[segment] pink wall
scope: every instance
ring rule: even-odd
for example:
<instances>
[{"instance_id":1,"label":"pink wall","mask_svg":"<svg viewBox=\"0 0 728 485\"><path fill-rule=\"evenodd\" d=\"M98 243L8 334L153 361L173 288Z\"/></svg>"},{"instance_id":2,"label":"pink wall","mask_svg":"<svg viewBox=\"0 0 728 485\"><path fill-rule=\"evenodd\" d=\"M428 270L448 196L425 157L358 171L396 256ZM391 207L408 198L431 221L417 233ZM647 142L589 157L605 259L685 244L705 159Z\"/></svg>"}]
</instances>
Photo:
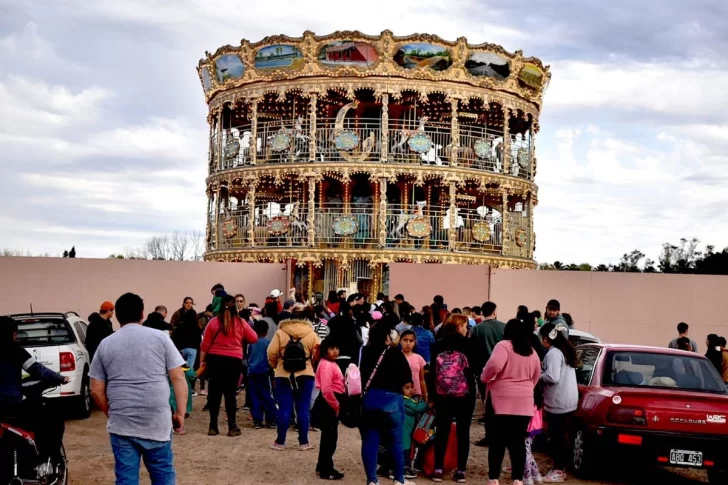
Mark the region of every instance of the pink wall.
<instances>
[{"instance_id":1,"label":"pink wall","mask_svg":"<svg viewBox=\"0 0 728 485\"><path fill-rule=\"evenodd\" d=\"M0 314L27 312L32 301L34 311L76 311L84 318L97 309L104 300L114 301L122 294L129 291L138 294L144 299L146 312L151 312L156 305L166 305L170 314L180 307L184 296L191 296L195 301L197 311L204 311L205 306L211 302L210 288L216 283L222 283L229 293L243 293L248 301L262 305L265 298L273 288L278 288L285 293L286 265L257 263L178 262L162 261L0 257Z\"/></svg>"},{"instance_id":2,"label":"pink wall","mask_svg":"<svg viewBox=\"0 0 728 485\"><path fill-rule=\"evenodd\" d=\"M493 268L490 277L490 299L498 305L498 317L505 321L515 316L517 306L523 304L531 309L543 311L548 300L554 298L560 300L563 311L571 314L578 328L594 334L606 342L664 346L676 335L676 326L681 320L690 323L690 335L698 342L701 352L705 351L705 336L711 332L728 337L728 276L714 276L646 274L506 270ZM489 299L488 268L480 266L424 265L399 263L390 265L390 297L402 292L410 303L418 307L432 302L432 297L437 294L443 295L450 308L480 304Z\"/></svg>"}]
</instances>

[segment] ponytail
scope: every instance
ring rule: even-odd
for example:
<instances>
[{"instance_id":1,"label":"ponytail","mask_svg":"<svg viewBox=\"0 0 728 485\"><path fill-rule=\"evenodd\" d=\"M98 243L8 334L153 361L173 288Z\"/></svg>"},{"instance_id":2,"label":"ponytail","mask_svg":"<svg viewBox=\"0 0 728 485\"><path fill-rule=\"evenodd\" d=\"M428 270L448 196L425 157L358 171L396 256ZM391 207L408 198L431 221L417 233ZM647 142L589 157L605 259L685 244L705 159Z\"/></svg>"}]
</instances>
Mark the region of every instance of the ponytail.
<instances>
[{"instance_id":1,"label":"ponytail","mask_svg":"<svg viewBox=\"0 0 728 485\"><path fill-rule=\"evenodd\" d=\"M570 367L575 368L577 367L577 361L575 349L568 339L567 337L568 328L562 324L546 323L540 328L539 333L542 339L544 339L548 341L550 345L560 350L564 356L565 361Z\"/></svg>"}]
</instances>

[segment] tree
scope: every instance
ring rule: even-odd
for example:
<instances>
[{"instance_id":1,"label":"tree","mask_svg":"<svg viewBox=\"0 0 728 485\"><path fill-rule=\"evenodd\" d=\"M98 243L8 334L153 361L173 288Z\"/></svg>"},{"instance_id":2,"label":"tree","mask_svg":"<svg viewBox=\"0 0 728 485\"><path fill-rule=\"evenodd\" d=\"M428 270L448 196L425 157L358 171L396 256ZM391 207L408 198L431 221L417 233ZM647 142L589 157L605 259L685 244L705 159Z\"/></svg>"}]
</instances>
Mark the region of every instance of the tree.
<instances>
[{"instance_id":1,"label":"tree","mask_svg":"<svg viewBox=\"0 0 728 485\"><path fill-rule=\"evenodd\" d=\"M599 264L594 270L594 271L601 272L608 272L610 271L610 267L604 264Z\"/></svg>"},{"instance_id":2,"label":"tree","mask_svg":"<svg viewBox=\"0 0 728 485\"><path fill-rule=\"evenodd\" d=\"M640 261L645 258L645 254L638 250L633 250L631 253L625 254L622 257L619 264L612 269L616 272L632 272L634 273L641 272L639 265Z\"/></svg>"},{"instance_id":3,"label":"tree","mask_svg":"<svg viewBox=\"0 0 728 485\"><path fill-rule=\"evenodd\" d=\"M714 252L714 246L707 246L705 255L700 259L696 261L695 268L695 274L711 274L728 275L728 248L724 249L720 252Z\"/></svg>"},{"instance_id":4,"label":"tree","mask_svg":"<svg viewBox=\"0 0 728 485\"><path fill-rule=\"evenodd\" d=\"M63 254L63 258L68 258L69 256L69 251L65 250L64 250Z\"/></svg>"},{"instance_id":5,"label":"tree","mask_svg":"<svg viewBox=\"0 0 728 485\"><path fill-rule=\"evenodd\" d=\"M176 231L170 235L152 236L140 249L126 251L126 259L140 259L163 260L186 261L201 261L204 253L204 238L202 233L198 231L186 232L181 233Z\"/></svg>"},{"instance_id":6,"label":"tree","mask_svg":"<svg viewBox=\"0 0 728 485\"><path fill-rule=\"evenodd\" d=\"M76 252L75 247L74 245L68 254L68 257L71 258L76 258Z\"/></svg>"},{"instance_id":7,"label":"tree","mask_svg":"<svg viewBox=\"0 0 728 485\"><path fill-rule=\"evenodd\" d=\"M689 241L683 237L678 245L672 245L668 243L663 244L663 250L660 256L658 265L661 272L666 273L674 273L687 274L695 272L696 262L702 258L702 254L697 248L699 241L696 237Z\"/></svg>"}]
</instances>

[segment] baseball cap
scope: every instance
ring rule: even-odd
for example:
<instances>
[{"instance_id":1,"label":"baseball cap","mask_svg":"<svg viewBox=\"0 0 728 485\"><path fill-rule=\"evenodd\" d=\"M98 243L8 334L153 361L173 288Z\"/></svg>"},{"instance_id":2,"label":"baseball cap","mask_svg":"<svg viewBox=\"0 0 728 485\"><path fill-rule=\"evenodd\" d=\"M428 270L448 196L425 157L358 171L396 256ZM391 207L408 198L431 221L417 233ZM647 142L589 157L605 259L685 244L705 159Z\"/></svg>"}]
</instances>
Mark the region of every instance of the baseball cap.
<instances>
[{"instance_id":1,"label":"baseball cap","mask_svg":"<svg viewBox=\"0 0 728 485\"><path fill-rule=\"evenodd\" d=\"M560 310L560 303L558 300L552 299L547 304L547 308L552 308L556 310Z\"/></svg>"},{"instance_id":2,"label":"baseball cap","mask_svg":"<svg viewBox=\"0 0 728 485\"><path fill-rule=\"evenodd\" d=\"M101 312L105 312L113 310L115 308L113 303L108 301L106 301L101 304L100 309Z\"/></svg>"},{"instance_id":3,"label":"baseball cap","mask_svg":"<svg viewBox=\"0 0 728 485\"><path fill-rule=\"evenodd\" d=\"M280 297L281 293L282 294L280 290L278 289L273 289L270 294L271 297L276 298Z\"/></svg>"}]
</instances>

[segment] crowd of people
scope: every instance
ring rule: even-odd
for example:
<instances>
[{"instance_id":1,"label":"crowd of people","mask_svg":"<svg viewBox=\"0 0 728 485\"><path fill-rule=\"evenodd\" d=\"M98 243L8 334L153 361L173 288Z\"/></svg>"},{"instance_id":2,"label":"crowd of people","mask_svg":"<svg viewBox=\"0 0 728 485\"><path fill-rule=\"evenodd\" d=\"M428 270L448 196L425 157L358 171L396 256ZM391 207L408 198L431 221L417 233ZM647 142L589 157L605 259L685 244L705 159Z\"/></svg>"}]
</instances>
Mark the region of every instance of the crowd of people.
<instances>
[{"instance_id":1,"label":"crowd of people","mask_svg":"<svg viewBox=\"0 0 728 485\"><path fill-rule=\"evenodd\" d=\"M707 349L705 355L722 377L723 381L728 385L728 350L726 347L727 342L726 338L715 334L709 334L706 338L705 344ZM689 337L689 324L682 322L677 325L678 337L672 340L668 345L669 348L677 349L687 351L698 353L698 345L694 340Z\"/></svg>"},{"instance_id":2,"label":"crowd of people","mask_svg":"<svg viewBox=\"0 0 728 485\"><path fill-rule=\"evenodd\" d=\"M88 348L94 354L90 373L93 397L108 417L118 483L138 483L139 463L143 457L155 483L174 483L170 443L172 432L183 434L198 379L209 416L208 436L219 435L219 412L224 401L227 435L234 438L242 433L237 421L238 410L247 409L255 428L278 428L270 449L284 452L291 424L298 433L297 450L311 451L310 430L321 430L316 473L323 480L338 480L345 476L334 465L339 423L360 429L361 456L368 485L377 484L382 475L404 485L426 470L430 480L440 483L448 472L457 483L465 483L470 453L470 433L478 398L483 402L485 437L475 444L488 446L489 485L498 484L506 449L511 457L510 473L515 484L563 483L568 453L567 428L578 401L575 351L568 339L570 319L562 314L558 300L549 301L544 314L519 307L507 323L498 320L496 303L449 309L441 295L418 311L400 293L391 300L381 293L370 303L365 295L332 292L318 305L307 305L293 290L284 301L282 291L273 289L262 306L247 302L243 295L230 295L219 283L211 289L212 302L203 313L195 313L193 299L188 296L167 324L167 308L159 306L143 320L143 303L137 295L125 294L114 304L106 301L90 319ZM547 428L554 467L543 476L531 453L533 438ZM143 389L131 382L140 375L151 375ZM115 313L122 328L116 332L111 331L110 318ZM135 341L145 342L132 355L127 351ZM238 409L237 395L244 391L245 403Z\"/></svg>"}]
</instances>

